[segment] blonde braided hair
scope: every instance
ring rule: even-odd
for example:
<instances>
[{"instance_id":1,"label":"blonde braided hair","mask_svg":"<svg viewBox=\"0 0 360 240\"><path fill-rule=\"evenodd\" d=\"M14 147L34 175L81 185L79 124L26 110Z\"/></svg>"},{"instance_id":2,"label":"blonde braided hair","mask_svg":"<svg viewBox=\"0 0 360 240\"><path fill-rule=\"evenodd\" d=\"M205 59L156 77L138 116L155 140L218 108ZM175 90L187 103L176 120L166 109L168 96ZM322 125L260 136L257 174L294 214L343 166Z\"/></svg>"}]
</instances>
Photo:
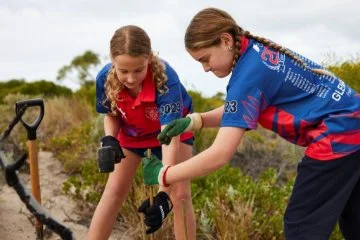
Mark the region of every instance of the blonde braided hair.
<instances>
[{"instance_id":1,"label":"blonde braided hair","mask_svg":"<svg viewBox=\"0 0 360 240\"><path fill-rule=\"evenodd\" d=\"M117 56L121 55L126 54L133 57L143 56L147 57L152 55L151 63L150 68L151 66L152 78L154 83L157 89L160 93L164 93L167 89L166 85L167 77L165 73L165 66L158 56L154 54L151 49L151 42L149 37L145 31L141 28L137 26L132 25L128 25L120 28L116 30L113 36L110 41L110 58L113 59ZM111 110L113 115L117 115L116 105L116 101L118 101L118 94L123 90L125 86L120 82L117 76L114 66L112 66L108 73L105 85L105 93L107 97L111 104Z\"/></svg>"},{"instance_id":2,"label":"blonde braided hair","mask_svg":"<svg viewBox=\"0 0 360 240\"><path fill-rule=\"evenodd\" d=\"M270 40L263 37L260 37L252 34L248 31L244 31L243 34L245 37L249 38L254 39L259 42L263 44L263 45L271 48L282 53L283 53L293 59L300 64L303 68L307 68L308 69L314 73L318 74L322 74L331 76L332 74L329 72L323 69L315 69L308 67L308 66L301 58L296 55L291 51L276 43L271 41Z\"/></svg>"}]
</instances>

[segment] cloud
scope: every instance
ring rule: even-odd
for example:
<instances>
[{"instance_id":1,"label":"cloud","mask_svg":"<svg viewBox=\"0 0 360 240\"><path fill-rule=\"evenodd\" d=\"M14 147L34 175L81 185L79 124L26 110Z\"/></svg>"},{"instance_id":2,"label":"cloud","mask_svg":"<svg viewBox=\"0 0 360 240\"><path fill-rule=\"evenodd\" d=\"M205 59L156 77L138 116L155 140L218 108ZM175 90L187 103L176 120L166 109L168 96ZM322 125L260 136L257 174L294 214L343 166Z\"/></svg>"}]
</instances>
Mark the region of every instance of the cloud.
<instances>
[{"instance_id":1,"label":"cloud","mask_svg":"<svg viewBox=\"0 0 360 240\"><path fill-rule=\"evenodd\" d=\"M194 61L187 53L184 48L183 37L187 26L193 15L203 8L211 6L221 8L227 11L232 15L239 25L255 34L269 38L318 62L322 61L326 53L332 52L345 58L360 50L360 34L358 30L360 1L348 0L340 2L333 0L312 1L308 0L293 2L282 0L266 1L254 0L250 2L212 0L206 1L174 0L144 1L137 0L127 1L64 0L59 2L40 0L5 0L0 3L0 26L1 30L0 47L0 79L23 78L30 80L44 79L54 80L59 69L70 62L73 58L87 50L91 50L99 54L105 59L108 55L109 40L116 29L122 25L135 24L145 29L148 33L152 41L153 49L159 52L161 57L168 61L177 70L180 77L187 87L196 89L209 96L219 91L224 91L227 84L226 79L217 79L210 73L204 73L200 64ZM74 83L68 85L75 88Z\"/></svg>"}]
</instances>

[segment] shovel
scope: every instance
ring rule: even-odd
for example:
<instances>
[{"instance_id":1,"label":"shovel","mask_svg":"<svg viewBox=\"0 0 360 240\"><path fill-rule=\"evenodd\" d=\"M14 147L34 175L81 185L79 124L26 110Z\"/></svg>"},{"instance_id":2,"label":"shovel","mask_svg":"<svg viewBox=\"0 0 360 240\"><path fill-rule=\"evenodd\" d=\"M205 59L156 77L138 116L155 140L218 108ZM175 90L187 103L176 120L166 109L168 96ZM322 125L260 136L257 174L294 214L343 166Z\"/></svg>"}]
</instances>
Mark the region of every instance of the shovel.
<instances>
[{"instance_id":1,"label":"shovel","mask_svg":"<svg viewBox=\"0 0 360 240\"><path fill-rule=\"evenodd\" d=\"M16 106L15 109L17 114L22 108L24 111L29 107L40 107L40 112L36 119L31 123L26 122L22 117L21 121L27 132L27 140L28 138L27 144L29 155L30 166L31 184L32 194L37 201L41 206L41 196L39 176L38 156L37 145L37 141L36 143L37 138L36 131L39 125L43 118L44 114L44 103L42 99L32 99L16 102ZM43 225L37 218L35 223L37 239L43 240L44 236L43 231Z\"/></svg>"}]
</instances>

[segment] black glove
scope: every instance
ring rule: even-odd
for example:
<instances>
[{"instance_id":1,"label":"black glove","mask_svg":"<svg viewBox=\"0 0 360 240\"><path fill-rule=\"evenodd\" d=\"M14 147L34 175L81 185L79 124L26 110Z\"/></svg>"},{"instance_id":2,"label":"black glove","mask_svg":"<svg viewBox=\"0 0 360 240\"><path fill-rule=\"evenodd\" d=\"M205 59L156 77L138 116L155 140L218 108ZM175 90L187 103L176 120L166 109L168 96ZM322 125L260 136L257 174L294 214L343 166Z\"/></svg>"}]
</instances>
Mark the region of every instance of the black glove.
<instances>
[{"instance_id":1,"label":"black glove","mask_svg":"<svg viewBox=\"0 0 360 240\"><path fill-rule=\"evenodd\" d=\"M115 154L115 158L114 161L115 163L119 163L123 157L124 159L125 157L125 156L120 146L120 144L118 140L114 137L109 135L101 138L100 143L101 143L101 147L111 147Z\"/></svg>"},{"instance_id":2,"label":"black glove","mask_svg":"<svg viewBox=\"0 0 360 240\"><path fill-rule=\"evenodd\" d=\"M167 193L160 191L154 198L154 203L151 207L150 204L150 199L148 198L147 200L143 201L139 208L137 210L145 215L144 222L149 228L146 230L146 234L150 234L156 231L161 227L163 222L166 217L170 212L171 211L173 206L171 201Z\"/></svg>"}]
</instances>

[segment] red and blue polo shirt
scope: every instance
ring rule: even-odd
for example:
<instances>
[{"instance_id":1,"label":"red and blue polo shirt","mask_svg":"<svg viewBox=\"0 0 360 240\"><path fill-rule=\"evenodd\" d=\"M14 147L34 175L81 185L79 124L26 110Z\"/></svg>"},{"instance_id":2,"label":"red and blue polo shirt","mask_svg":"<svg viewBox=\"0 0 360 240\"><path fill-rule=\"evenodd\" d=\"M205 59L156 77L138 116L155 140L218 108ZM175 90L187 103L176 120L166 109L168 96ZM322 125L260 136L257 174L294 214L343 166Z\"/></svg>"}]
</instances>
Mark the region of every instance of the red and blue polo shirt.
<instances>
[{"instance_id":1,"label":"red and blue polo shirt","mask_svg":"<svg viewBox=\"0 0 360 240\"><path fill-rule=\"evenodd\" d=\"M314 73L283 53L267 47L257 41L242 39L243 52L234 69L227 88L226 100L222 122L222 126L240 127L247 129L255 129L258 123L264 127L277 133L285 139L293 143L307 148L305 154L309 157L320 160L330 160L340 158L360 150L360 95L337 77ZM314 62L294 52L294 54L300 58L311 68L324 68Z\"/></svg>"},{"instance_id":2,"label":"red and blue polo shirt","mask_svg":"<svg viewBox=\"0 0 360 240\"><path fill-rule=\"evenodd\" d=\"M168 79L166 83L168 91L162 94L158 92L152 78L151 68L149 65L147 74L142 84L142 91L135 98L131 96L125 87L119 94L116 107L119 114L120 128L118 136L121 146L132 148L144 148L161 146L156 136L160 133L161 125L165 125L174 120L185 116L192 111L192 102L190 97L181 83L176 73L168 63L164 62L165 66L165 71ZM109 102L106 99L104 86L108 73L111 68L111 64L107 64L98 74L96 80L96 96L97 100L96 107L97 112L106 114L110 112ZM180 135L181 141L193 138L193 133L187 132Z\"/></svg>"}]
</instances>

